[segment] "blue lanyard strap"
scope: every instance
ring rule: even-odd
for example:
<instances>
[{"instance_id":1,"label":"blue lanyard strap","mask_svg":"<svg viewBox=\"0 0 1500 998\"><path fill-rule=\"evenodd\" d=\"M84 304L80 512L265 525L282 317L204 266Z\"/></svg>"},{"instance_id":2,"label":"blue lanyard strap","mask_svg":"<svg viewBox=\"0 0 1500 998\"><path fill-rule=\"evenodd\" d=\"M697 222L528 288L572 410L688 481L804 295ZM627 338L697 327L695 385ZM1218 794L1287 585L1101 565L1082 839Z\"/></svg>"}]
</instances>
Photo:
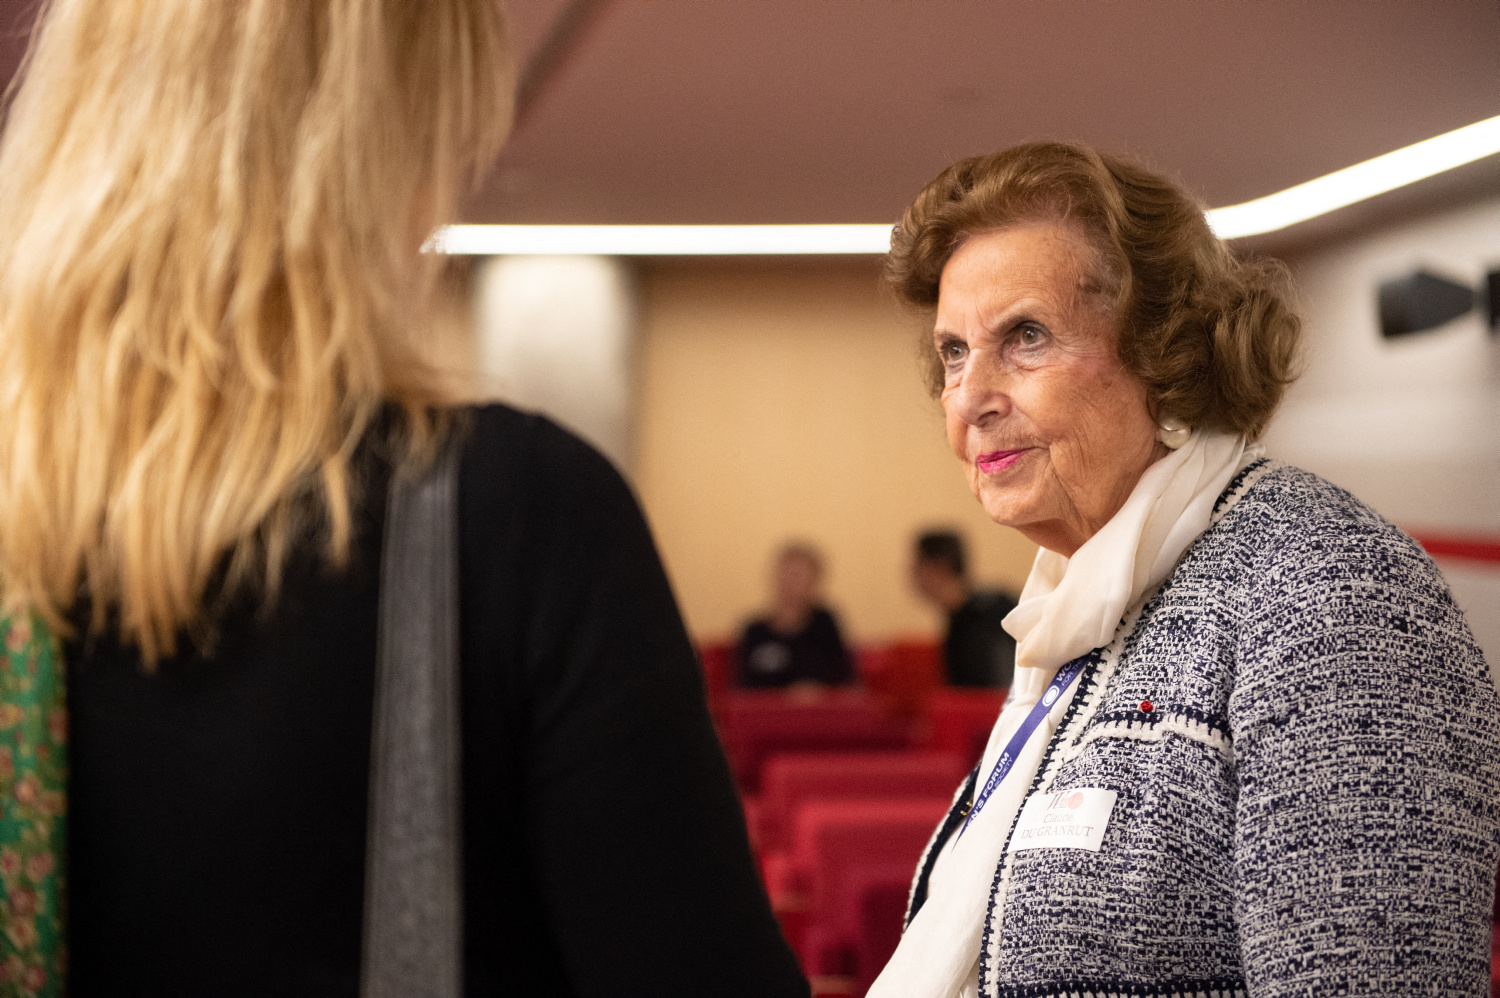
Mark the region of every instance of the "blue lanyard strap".
<instances>
[{"instance_id":1,"label":"blue lanyard strap","mask_svg":"<svg viewBox=\"0 0 1500 998\"><path fill-rule=\"evenodd\" d=\"M1019 727L1002 750L981 791L977 797L959 833L960 838L994 792L1010 772L1023 747L1046 714L1082 671L1087 662L1086 656L1068 663L1061 667L1039 701L1032 707Z\"/></svg>"}]
</instances>

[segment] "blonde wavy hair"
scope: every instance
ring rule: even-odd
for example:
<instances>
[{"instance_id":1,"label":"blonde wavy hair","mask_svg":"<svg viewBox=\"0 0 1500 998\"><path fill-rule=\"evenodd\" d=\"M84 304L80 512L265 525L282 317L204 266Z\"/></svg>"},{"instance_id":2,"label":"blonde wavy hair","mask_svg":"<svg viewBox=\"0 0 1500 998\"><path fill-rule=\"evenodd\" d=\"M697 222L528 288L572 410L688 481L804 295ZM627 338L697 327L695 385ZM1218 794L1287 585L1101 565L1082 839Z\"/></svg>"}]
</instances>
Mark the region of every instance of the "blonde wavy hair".
<instances>
[{"instance_id":1,"label":"blonde wavy hair","mask_svg":"<svg viewBox=\"0 0 1500 998\"><path fill-rule=\"evenodd\" d=\"M52 0L43 7L0 140L0 589L9 606L28 602L66 633L68 610L86 596L92 629L114 628L151 663L176 651L179 634L207 634L205 603L250 587L271 601L292 547L316 542L334 565L345 560L352 535L353 452L389 401L404 413L403 456L429 448L440 429L439 394L418 363L415 343L435 263L418 248L435 223L452 217L462 189L497 150L510 124L512 77L497 0L107 0Z\"/></svg>"}]
</instances>

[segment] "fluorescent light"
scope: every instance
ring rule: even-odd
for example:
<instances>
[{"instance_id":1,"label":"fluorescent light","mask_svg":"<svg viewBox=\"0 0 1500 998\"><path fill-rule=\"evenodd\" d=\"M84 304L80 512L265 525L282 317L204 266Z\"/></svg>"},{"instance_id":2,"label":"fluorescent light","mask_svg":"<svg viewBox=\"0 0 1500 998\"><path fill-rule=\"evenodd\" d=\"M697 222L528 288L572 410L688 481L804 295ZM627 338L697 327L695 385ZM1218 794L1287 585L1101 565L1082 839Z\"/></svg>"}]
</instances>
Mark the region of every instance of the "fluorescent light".
<instances>
[{"instance_id":1,"label":"fluorescent light","mask_svg":"<svg viewBox=\"0 0 1500 998\"><path fill-rule=\"evenodd\" d=\"M425 248L448 254L489 255L609 255L613 256L859 254L883 254L889 251L890 224L815 224L811 225L451 225L438 230ZM1493 154L1500 152L1500 116L1496 116L1255 200L1208 211L1207 219L1219 238L1231 239L1278 230Z\"/></svg>"},{"instance_id":2,"label":"fluorescent light","mask_svg":"<svg viewBox=\"0 0 1500 998\"><path fill-rule=\"evenodd\" d=\"M889 252L891 224L811 224L805 225L454 225L440 229L430 244L435 251L453 254L503 255L707 255L878 254Z\"/></svg>"},{"instance_id":3,"label":"fluorescent light","mask_svg":"<svg viewBox=\"0 0 1500 998\"><path fill-rule=\"evenodd\" d=\"M1206 212L1210 224L1219 238L1230 239L1275 231L1482 158L1500 152L1500 115L1377 157L1262 198Z\"/></svg>"}]
</instances>

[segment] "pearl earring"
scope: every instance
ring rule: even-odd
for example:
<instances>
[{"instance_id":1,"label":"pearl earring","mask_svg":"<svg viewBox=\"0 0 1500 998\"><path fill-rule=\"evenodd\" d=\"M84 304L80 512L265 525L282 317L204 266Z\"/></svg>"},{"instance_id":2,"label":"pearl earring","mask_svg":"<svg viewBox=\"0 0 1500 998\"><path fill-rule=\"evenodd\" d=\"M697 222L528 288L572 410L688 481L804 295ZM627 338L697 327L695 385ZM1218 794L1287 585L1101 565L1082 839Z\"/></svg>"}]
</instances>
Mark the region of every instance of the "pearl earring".
<instances>
[{"instance_id":1,"label":"pearl earring","mask_svg":"<svg viewBox=\"0 0 1500 998\"><path fill-rule=\"evenodd\" d=\"M1158 440L1171 450L1180 449L1188 440L1192 430L1184 421L1174 418L1169 418L1160 422L1160 427L1156 435Z\"/></svg>"}]
</instances>

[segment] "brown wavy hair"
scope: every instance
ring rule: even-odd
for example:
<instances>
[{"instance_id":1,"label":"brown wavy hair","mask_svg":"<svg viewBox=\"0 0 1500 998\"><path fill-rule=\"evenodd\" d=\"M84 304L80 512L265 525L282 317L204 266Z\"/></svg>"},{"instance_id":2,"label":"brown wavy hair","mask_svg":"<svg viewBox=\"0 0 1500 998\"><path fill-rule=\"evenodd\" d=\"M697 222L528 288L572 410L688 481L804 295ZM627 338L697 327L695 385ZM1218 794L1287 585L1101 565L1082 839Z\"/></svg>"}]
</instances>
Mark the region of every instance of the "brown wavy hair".
<instances>
[{"instance_id":1,"label":"brown wavy hair","mask_svg":"<svg viewBox=\"0 0 1500 998\"><path fill-rule=\"evenodd\" d=\"M1153 414L1159 421L1173 416L1192 426L1235 432L1255 440L1265 427L1297 373L1301 321L1291 306L1289 274L1278 261L1238 258L1208 227L1202 206L1174 182L1127 159L1071 144L1043 142L1020 145L996 154L967 158L948 167L915 198L895 230L885 272L887 282L907 304L930 309L937 304L941 271L965 238L976 233L1025 222L1064 221L1082 226L1095 250L1094 277L1118 317L1118 353L1127 370L1146 386ZM925 375L934 396L942 389L941 364L929 349Z\"/></svg>"}]
</instances>

